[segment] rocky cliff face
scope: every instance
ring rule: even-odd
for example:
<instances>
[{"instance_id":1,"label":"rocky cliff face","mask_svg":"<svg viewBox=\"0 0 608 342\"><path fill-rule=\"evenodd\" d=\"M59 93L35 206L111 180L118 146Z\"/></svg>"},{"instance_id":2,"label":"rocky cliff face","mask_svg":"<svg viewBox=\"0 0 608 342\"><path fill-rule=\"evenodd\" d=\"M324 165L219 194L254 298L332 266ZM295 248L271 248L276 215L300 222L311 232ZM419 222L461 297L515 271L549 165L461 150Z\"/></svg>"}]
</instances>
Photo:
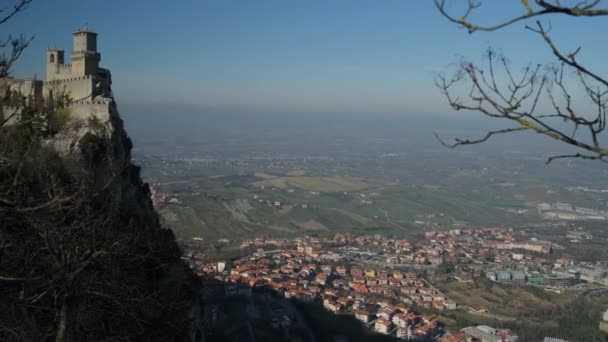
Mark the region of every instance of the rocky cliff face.
<instances>
[{"instance_id":1,"label":"rocky cliff face","mask_svg":"<svg viewBox=\"0 0 608 342\"><path fill-rule=\"evenodd\" d=\"M152 229L161 230L157 214L154 210L147 185L143 183L139 175L140 168L132 163L131 157L132 143L126 131L115 102L107 100L95 103L74 105L69 108L66 115L66 122L59 133L53 136L47 143L63 158L77 161L85 168L89 170L95 185L107 189L111 196L108 200L110 216L127 215L132 219L140 221L144 226Z\"/></svg>"},{"instance_id":2,"label":"rocky cliff face","mask_svg":"<svg viewBox=\"0 0 608 342\"><path fill-rule=\"evenodd\" d=\"M139 176L140 169L130 161L132 144L126 132L114 101L108 100L95 103L73 105L54 118L54 133L39 139L19 155L0 172L0 176L13 177L16 183L25 185L17 190L9 183L0 185L0 194L10 194L0 208L0 268L4 271L0 275L0 340L37 340L74 341L116 339L159 341L202 341L197 280L183 261L171 230L162 228L149 196L149 189ZM10 149L10 134L22 135L23 132L2 132L2 143ZM26 244L26 250L13 247Z\"/></svg>"}]
</instances>

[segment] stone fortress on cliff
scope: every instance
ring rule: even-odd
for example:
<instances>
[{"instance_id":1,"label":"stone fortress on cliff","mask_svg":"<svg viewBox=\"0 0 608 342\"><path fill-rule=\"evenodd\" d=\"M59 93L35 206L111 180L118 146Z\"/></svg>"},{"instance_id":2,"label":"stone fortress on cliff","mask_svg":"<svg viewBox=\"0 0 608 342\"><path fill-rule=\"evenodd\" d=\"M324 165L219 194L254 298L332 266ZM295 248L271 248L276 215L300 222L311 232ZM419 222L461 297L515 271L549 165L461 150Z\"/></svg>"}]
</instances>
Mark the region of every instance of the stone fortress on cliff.
<instances>
[{"instance_id":1,"label":"stone fortress on cliff","mask_svg":"<svg viewBox=\"0 0 608 342\"><path fill-rule=\"evenodd\" d=\"M32 79L6 79L5 88L13 94L19 94L37 102L45 101L49 104L63 96L68 96L70 104L98 104L111 101L113 96L111 88L112 80L110 71L99 66L101 55L97 50L97 34L87 28L76 30L73 34L73 50L71 54L71 64L66 64L64 49L49 48L46 52L46 80Z\"/></svg>"}]
</instances>

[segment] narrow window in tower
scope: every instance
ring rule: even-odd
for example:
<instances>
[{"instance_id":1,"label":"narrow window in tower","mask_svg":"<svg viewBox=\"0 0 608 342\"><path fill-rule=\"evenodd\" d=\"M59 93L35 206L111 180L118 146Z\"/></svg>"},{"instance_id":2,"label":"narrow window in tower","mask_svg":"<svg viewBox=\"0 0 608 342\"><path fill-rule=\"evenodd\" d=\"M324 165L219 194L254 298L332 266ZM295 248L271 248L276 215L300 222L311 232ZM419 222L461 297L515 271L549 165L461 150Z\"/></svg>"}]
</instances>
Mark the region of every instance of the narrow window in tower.
<instances>
[{"instance_id":1,"label":"narrow window in tower","mask_svg":"<svg viewBox=\"0 0 608 342\"><path fill-rule=\"evenodd\" d=\"M51 54L50 57L50 63L54 63L55 61L55 59L54 54Z\"/></svg>"}]
</instances>

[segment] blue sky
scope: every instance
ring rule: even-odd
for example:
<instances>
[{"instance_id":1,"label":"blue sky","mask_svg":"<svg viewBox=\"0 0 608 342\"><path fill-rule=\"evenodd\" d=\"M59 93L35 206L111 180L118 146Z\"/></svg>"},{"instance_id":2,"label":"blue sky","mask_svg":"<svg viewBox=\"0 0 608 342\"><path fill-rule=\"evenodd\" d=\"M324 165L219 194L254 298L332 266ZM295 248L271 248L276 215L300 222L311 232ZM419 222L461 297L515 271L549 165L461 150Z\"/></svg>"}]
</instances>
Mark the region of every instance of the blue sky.
<instances>
[{"instance_id":1,"label":"blue sky","mask_svg":"<svg viewBox=\"0 0 608 342\"><path fill-rule=\"evenodd\" d=\"M518 24L498 32L468 34L440 16L430 0L180 0L173 1L114 0L35 0L28 11L15 18L2 32L36 33L36 39L14 71L16 76L44 75L44 49L55 46L71 50L71 32L86 23L99 33L99 49L102 54L102 65L112 70L116 97L125 106L180 108L192 111L231 112L324 113L380 113L401 115L442 114L451 111L433 84L433 75L464 56L479 60L488 46L500 49L517 65L553 61L548 49L538 37L524 29L524 24ZM584 47L581 59L605 72L603 60L608 48L602 33L608 32L608 21L603 19L581 20L553 17L551 21L554 34L560 45L566 48ZM477 17L482 21L494 22L521 8L519 1L486 0ZM458 11L457 0L450 8Z\"/></svg>"}]
</instances>

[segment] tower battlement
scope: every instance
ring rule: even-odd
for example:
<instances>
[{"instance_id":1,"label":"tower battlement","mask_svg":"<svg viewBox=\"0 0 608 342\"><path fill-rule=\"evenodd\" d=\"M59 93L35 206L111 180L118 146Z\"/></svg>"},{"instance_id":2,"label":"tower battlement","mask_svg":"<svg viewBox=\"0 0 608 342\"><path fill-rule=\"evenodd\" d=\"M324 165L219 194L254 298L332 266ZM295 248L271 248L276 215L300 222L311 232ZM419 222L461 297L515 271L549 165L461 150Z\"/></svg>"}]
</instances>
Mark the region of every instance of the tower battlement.
<instances>
[{"instance_id":1,"label":"tower battlement","mask_svg":"<svg viewBox=\"0 0 608 342\"><path fill-rule=\"evenodd\" d=\"M82 76L90 75L95 76L98 72L101 55L97 50L97 33L87 29L83 29L73 32L73 50L71 54L71 64L65 64L65 51L62 49L47 49L47 81L62 79L67 79Z\"/></svg>"},{"instance_id":2,"label":"tower battlement","mask_svg":"<svg viewBox=\"0 0 608 342\"><path fill-rule=\"evenodd\" d=\"M99 96L109 98L112 96L111 91L111 71L98 67L101 60L101 55L97 50L97 33L87 28L76 30L73 34L73 48L71 54L71 64L65 63L65 51L62 49L47 49L47 76L45 84L45 98L56 95L60 92L63 94L67 92L72 101L90 101Z\"/></svg>"}]
</instances>

